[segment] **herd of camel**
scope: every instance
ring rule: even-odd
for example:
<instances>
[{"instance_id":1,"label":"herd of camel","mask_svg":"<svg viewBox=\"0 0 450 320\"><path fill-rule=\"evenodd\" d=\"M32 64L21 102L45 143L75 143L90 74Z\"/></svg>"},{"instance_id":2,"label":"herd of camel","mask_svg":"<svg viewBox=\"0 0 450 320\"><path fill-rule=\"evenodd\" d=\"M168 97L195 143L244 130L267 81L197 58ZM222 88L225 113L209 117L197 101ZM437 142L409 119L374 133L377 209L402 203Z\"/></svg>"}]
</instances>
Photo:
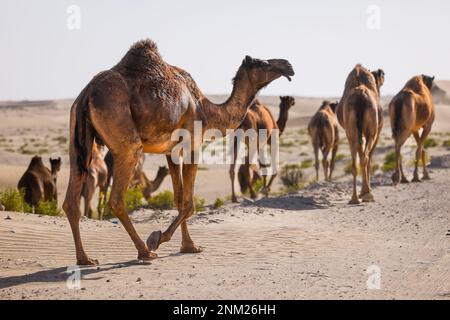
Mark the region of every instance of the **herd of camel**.
<instances>
[{"instance_id":1,"label":"herd of camel","mask_svg":"<svg viewBox=\"0 0 450 320\"><path fill-rule=\"evenodd\" d=\"M185 253L197 253L203 251L190 237L187 221L194 212L194 186L198 165L194 163L175 163L170 155L177 142L171 139L172 131L183 128L193 134L194 121L202 121L202 130L217 129L224 135L227 129L266 129L269 135L275 128L282 135L286 125L289 109L296 103L293 97L281 97L279 117L276 122L269 108L254 98L259 91L280 77L286 77L290 82L294 72L292 65L285 59L262 60L246 56L233 79L233 88L230 97L222 104L214 104L202 93L189 73L180 68L167 64L161 57L154 42L150 40L143 40L134 44L117 65L96 75L81 92L73 104L70 115L70 177L63 207L70 224L76 248L77 265L96 265L98 261L89 257L83 248L79 225L81 216L80 199L85 198L85 215L92 217L90 204L96 188L100 189L99 207L104 203L112 179L109 206L121 222L134 243L140 260L150 260L157 257L155 250L163 243L169 241L177 228L181 227L182 238L180 252ZM353 190L350 204L374 201L370 180L371 161L383 126L383 112L380 100L380 90L385 78L384 70L371 71L358 64L348 75L342 97L339 102L324 101L307 126L314 150L316 175L319 179L319 149L323 155L322 160L325 179L331 181L339 139L338 124L344 129L348 140L352 159ZM413 182L420 181L418 170L419 162L423 164L423 179L429 179L425 162L424 142L430 132L435 116L432 92L440 89L433 83L434 77L419 75L409 80L404 87L390 102L389 112L396 152L395 172L392 177L394 184L408 182L403 171L400 150L409 136L413 135L417 142L417 149ZM131 222L124 204L124 197L129 185L141 185L146 198L150 197L170 172L178 215L164 232L153 231L144 243ZM17 187L25 189L25 200L34 206L42 199L56 199L56 175L61 165L61 159L51 159L51 171L45 167L40 157L34 157ZM252 198L257 197L253 182L263 178L263 193L268 194L274 177L261 176L257 166L245 161L238 170L238 178L242 191L249 190ZM166 154L168 168L161 166L155 179L151 182L142 170L144 153ZM357 174L357 157L361 165L362 187L358 196L356 186ZM234 186L235 164L230 167L233 202L237 202ZM102 156L103 145L109 150L106 156ZM193 144L193 152L201 145Z\"/></svg>"}]
</instances>

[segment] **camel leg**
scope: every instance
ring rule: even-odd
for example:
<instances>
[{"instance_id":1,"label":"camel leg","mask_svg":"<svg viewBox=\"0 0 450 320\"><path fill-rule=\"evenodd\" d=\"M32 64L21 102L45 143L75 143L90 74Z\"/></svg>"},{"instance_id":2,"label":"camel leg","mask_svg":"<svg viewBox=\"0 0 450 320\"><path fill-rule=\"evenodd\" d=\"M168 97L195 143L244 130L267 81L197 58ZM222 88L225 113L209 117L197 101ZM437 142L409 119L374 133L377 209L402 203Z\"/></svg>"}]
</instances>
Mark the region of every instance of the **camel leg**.
<instances>
[{"instance_id":1,"label":"camel leg","mask_svg":"<svg viewBox=\"0 0 450 320\"><path fill-rule=\"evenodd\" d=\"M89 174L84 185L84 193L83 191L85 209L84 211L84 215L90 219L92 218L92 215L93 211L91 207L91 203L95 190L94 178L90 175Z\"/></svg>"},{"instance_id":2,"label":"camel leg","mask_svg":"<svg viewBox=\"0 0 450 320\"><path fill-rule=\"evenodd\" d=\"M336 143L333 148L332 151L332 155L330 165L329 180L330 181L332 181L332 176L335 166L336 157L338 149L338 143Z\"/></svg>"},{"instance_id":3,"label":"camel leg","mask_svg":"<svg viewBox=\"0 0 450 320\"><path fill-rule=\"evenodd\" d=\"M314 150L315 162L316 180L319 181L319 165L320 167L319 160L319 146L315 144L313 146Z\"/></svg>"},{"instance_id":4,"label":"camel leg","mask_svg":"<svg viewBox=\"0 0 450 320\"><path fill-rule=\"evenodd\" d=\"M246 160L246 163L242 166L244 166L244 170L245 180L247 183L250 194L251 199L256 199L257 197L256 193L254 190L251 178L251 172L250 174L251 168L251 164L250 166L249 161ZM262 178L265 179L265 176ZM264 180L264 184L265 184L265 180Z\"/></svg>"},{"instance_id":5,"label":"camel leg","mask_svg":"<svg viewBox=\"0 0 450 320\"><path fill-rule=\"evenodd\" d=\"M236 174L235 170L237 157L238 156L239 144L236 140L234 143L233 160L231 165L230 166L229 173L231 182L232 194L232 202L234 203L238 203L238 202L235 191L235 178Z\"/></svg>"},{"instance_id":6,"label":"camel leg","mask_svg":"<svg viewBox=\"0 0 450 320\"><path fill-rule=\"evenodd\" d=\"M98 260L92 259L86 254L82 245L81 237L80 233L79 222L81 217L80 202L82 188L84 179L81 173L76 169L72 167L72 164L77 162L71 161L71 169L68 187L65 200L63 205L63 209L65 212L69 221L71 228L75 244L76 251L77 265L94 265L98 264Z\"/></svg>"},{"instance_id":7,"label":"camel leg","mask_svg":"<svg viewBox=\"0 0 450 320\"><path fill-rule=\"evenodd\" d=\"M406 133L408 132L402 132L399 136L395 138L395 171L392 176L393 184L395 185L399 183L408 183L408 181L404 174L402 163L402 160L401 149L404 144L408 138L409 134Z\"/></svg>"},{"instance_id":8,"label":"camel leg","mask_svg":"<svg viewBox=\"0 0 450 320\"><path fill-rule=\"evenodd\" d=\"M357 150L355 144L351 142L353 140L349 139L350 150L352 159L352 165L353 185L353 190L352 197L349 203L350 204L360 204L356 189L356 181L358 173L357 168Z\"/></svg>"},{"instance_id":9,"label":"camel leg","mask_svg":"<svg viewBox=\"0 0 450 320\"><path fill-rule=\"evenodd\" d=\"M416 182L414 183L421 182L421 181L419 177L418 170L419 162L422 157L423 147L423 142L418 132L414 132L413 135L417 143L416 156L415 161L415 165L414 174L412 182Z\"/></svg>"},{"instance_id":10,"label":"camel leg","mask_svg":"<svg viewBox=\"0 0 450 320\"><path fill-rule=\"evenodd\" d=\"M423 131L420 137L418 133L415 133L414 136L418 146L421 145L421 154L420 154L422 162L423 174L423 180L429 180L430 178L426 166L426 152L423 146L424 143L431 131L431 126L427 125L423 127Z\"/></svg>"},{"instance_id":11,"label":"camel leg","mask_svg":"<svg viewBox=\"0 0 450 320\"><path fill-rule=\"evenodd\" d=\"M328 157L330 150L330 149L327 145L322 151L323 157L322 162L324 173L325 181L329 181L329 174L328 176L329 164Z\"/></svg>"},{"instance_id":12,"label":"camel leg","mask_svg":"<svg viewBox=\"0 0 450 320\"><path fill-rule=\"evenodd\" d=\"M131 176L140 156L141 150L141 146L137 144L130 144L127 149L127 150L122 153L113 153L114 159L114 177L109 204L113 212L121 222L132 240L133 241L138 252L138 260L148 260L156 258L158 256L149 250L137 233L130 219L127 211L125 207L125 194L128 188Z\"/></svg>"}]
</instances>

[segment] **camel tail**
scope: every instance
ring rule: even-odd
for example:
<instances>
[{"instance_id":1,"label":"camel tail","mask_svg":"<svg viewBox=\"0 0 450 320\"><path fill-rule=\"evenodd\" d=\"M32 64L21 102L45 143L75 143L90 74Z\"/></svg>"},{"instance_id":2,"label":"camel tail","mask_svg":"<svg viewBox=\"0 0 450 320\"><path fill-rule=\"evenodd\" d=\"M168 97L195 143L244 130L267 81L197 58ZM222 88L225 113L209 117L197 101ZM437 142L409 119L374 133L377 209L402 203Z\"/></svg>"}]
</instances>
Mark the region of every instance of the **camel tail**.
<instances>
[{"instance_id":1,"label":"camel tail","mask_svg":"<svg viewBox=\"0 0 450 320\"><path fill-rule=\"evenodd\" d=\"M361 146L363 143L363 134L364 116L365 112L368 107L368 103L367 98L363 95L358 95L356 99L356 111L355 109L356 115L356 124L358 135L358 141Z\"/></svg>"},{"instance_id":2,"label":"camel tail","mask_svg":"<svg viewBox=\"0 0 450 320\"><path fill-rule=\"evenodd\" d=\"M73 138L74 148L76 152L77 166L81 173L86 174L92 158L92 151L95 134L95 130L91 123L89 115L89 98L87 93L89 85L80 93L73 106L76 107L74 136Z\"/></svg>"},{"instance_id":3,"label":"camel tail","mask_svg":"<svg viewBox=\"0 0 450 320\"><path fill-rule=\"evenodd\" d=\"M392 136L395 140L398 136L401 132L402 129L401 124L402 115L403 103L404 100L402 98L400 99L396 99L396 101L394 102L392 127Z\"/></svg>"},{"instance_id":4,"label":"camel tail","mask_svg":"<svg viewBox=\"0 0 450 320\"><path fill-rule=\"evenodd\" d=\"M240 188L242 194L246 193L248 190L248 185L246 181L245 176L243 171L244 169L243 165L242 164L239 168L238 173L238 180Z\"/></svg>"}]
</instances>

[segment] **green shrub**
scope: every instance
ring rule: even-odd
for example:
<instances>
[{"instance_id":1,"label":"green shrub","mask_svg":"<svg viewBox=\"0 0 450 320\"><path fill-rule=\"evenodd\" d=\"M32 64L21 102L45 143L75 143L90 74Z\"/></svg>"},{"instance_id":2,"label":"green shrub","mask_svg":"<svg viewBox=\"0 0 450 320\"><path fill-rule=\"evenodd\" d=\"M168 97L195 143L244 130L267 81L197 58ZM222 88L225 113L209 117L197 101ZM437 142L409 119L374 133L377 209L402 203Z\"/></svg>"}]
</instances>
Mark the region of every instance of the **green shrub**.
<instances>
[{"instance_id":1,"label":"green shrub","mask_svg":"<svg viewBox=\"0 0 450 320\"><path fill-rule=\"evenodd\" d=\"M311 159L307 159L301 162L301 169L305 169L309 168L313 166L313 160Z\"/></svg>"},{"instance_id":2,"label":"green shrub","mask_svg":"<svg viewBox=\"0 0 450 320\"><path fill-rule=\"evenodd\" d=\"M31 208L24 200L24 191L12 188L0 192L0 203L4 206L6 211L19 212L29 212L27 213L33 212Z\"/></svg>"},{"instance_id":3,"label":"green shrub","mask_svg":"<svg viewBox=\"0 0 450 320\"><path fill-rule=\"evenodd\" d=\"M224 201L220 198L216 198L215 203L214 201L213 208L216 209L217 209L223 206L224 205Z\"/></svg>"},{"instance_id":4,"label":"green shrub","mask_svg":"<svg viewBox=\"0 0 450 320\"><path fill-rule=\"evenodd\" d=\"M149 199L148 202L148 206L153 209L166 210L168 210L173 209L174 205L174 196L172 192L170 191L163 191Z\"/></svg>"},{"instance_id":5,"label":"green shrub","mask_svg":"<svg viewBox=\"0 0 450 320\"><path fill-rule=\"evenodd\" d=\"M382 169L383 172L387 172L392 171L395 169L395 153L393 150L385 155L384 162L381 169Z\"/></svg>"},{"instance_id":6,"label":"green shrub","mask_svg":"<svg viewBox=\"0 0 450 320\"><path fill-rule=\"evenodd\" d=\"M346 159L346 155L342 154L337 154L335 158L335 161L340 161L344 159L345 157Z\"/></svg>"},{"instance_id":7,"label":"green shrub","mask_svg":"<svg viewBox=\"0 0 450 320\"><path fill-rule=\"evenodd\" d=\"M194 196L194 201L195 211L197 212L201 212L206 210L205 207L205 199L200 197Z\"/></svg>"},{"instance_id":8,"label":"green shrub","mask_svg":"<svg viewBox=\"0 0 450 320\"><path fill-rule=\"evenodd\" d=\"M377 164L372 164L370 170L370 172L372 175L375 174L378 169L380 169L380 166Z\"/></svg>"},{"instance_id":9,"label":"green shrub","mask_svg":"<svg viewBox=\"0 0 450 320\"><path fill-rule=\"evenodd\" d=\"M450 147L450 140L447 140L443 142L443 147Z\"/></svg>"},{"instance_id":10,"label":"green shrub","mask_svg":"<svg viewBox=\"0 0 450 320\"><path fill-rule=\"evenodd\" d=\"M431 148L436 147L438 146L438 142L433 138L427 138L424 142L424 148Z\"/></svg>"},{"instance_id":11,"label":"green shrub","mask_svg":"<svg viewBox=\"0 0 450 320\"><path fill-rule=\"evenodd\" d=\"M283 184L288 190L292 190L293 191L298 190L302 187L303 183L302 178L303 180L303 174L300 166L296 164L291 164L289 165L285 165L282 169L280 174L280 178Z\"/></svg>"},{"instance_id":12,"label":"green shrub","mask_svg":"<svg viewBox=\"0 0 450 320\"><path fill-rule=\"evenodd\" d=\"M134 186L136 187L129 188L126 193L125 198L125 205L127 212L131 212L143 207L143 202L142 202L144 197L142 192L142 188L139 186Z\"/></svg>"},{"instance_id":13,"label":"green shrub","mask_svg":"<svg viewBox=\"0 0 450 320\"><path fill-rule=\"evenodd\" d=\"M51 200L49 201L40 201L36 207L35 208L35 212L36 214L52 216L60 216L62 212L60 208L58 208L57 201L55 200Z\"/></svg>"}]
</instances>

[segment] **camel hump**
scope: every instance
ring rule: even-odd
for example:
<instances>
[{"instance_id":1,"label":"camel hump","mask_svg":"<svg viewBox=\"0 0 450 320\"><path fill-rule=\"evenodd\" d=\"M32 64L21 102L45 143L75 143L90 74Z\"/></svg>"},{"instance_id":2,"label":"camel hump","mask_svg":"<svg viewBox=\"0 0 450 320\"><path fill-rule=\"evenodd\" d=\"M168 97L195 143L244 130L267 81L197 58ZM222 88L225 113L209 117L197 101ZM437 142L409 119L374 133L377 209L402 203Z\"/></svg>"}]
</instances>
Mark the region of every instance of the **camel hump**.
<instances>
[{"instance_id":1,"label":"camel hump","mask_svg":"<svg viewBox=\"0 0 450 320\"><path fill-rule=\"evenodd\" d=\"M23 190L24 194L24 198L25 202L31 206L36 206L44 194L44 185L38 174L28 169L24 174L20 180L18 184L18 189Z\"/></svg>"}]
</instances>

